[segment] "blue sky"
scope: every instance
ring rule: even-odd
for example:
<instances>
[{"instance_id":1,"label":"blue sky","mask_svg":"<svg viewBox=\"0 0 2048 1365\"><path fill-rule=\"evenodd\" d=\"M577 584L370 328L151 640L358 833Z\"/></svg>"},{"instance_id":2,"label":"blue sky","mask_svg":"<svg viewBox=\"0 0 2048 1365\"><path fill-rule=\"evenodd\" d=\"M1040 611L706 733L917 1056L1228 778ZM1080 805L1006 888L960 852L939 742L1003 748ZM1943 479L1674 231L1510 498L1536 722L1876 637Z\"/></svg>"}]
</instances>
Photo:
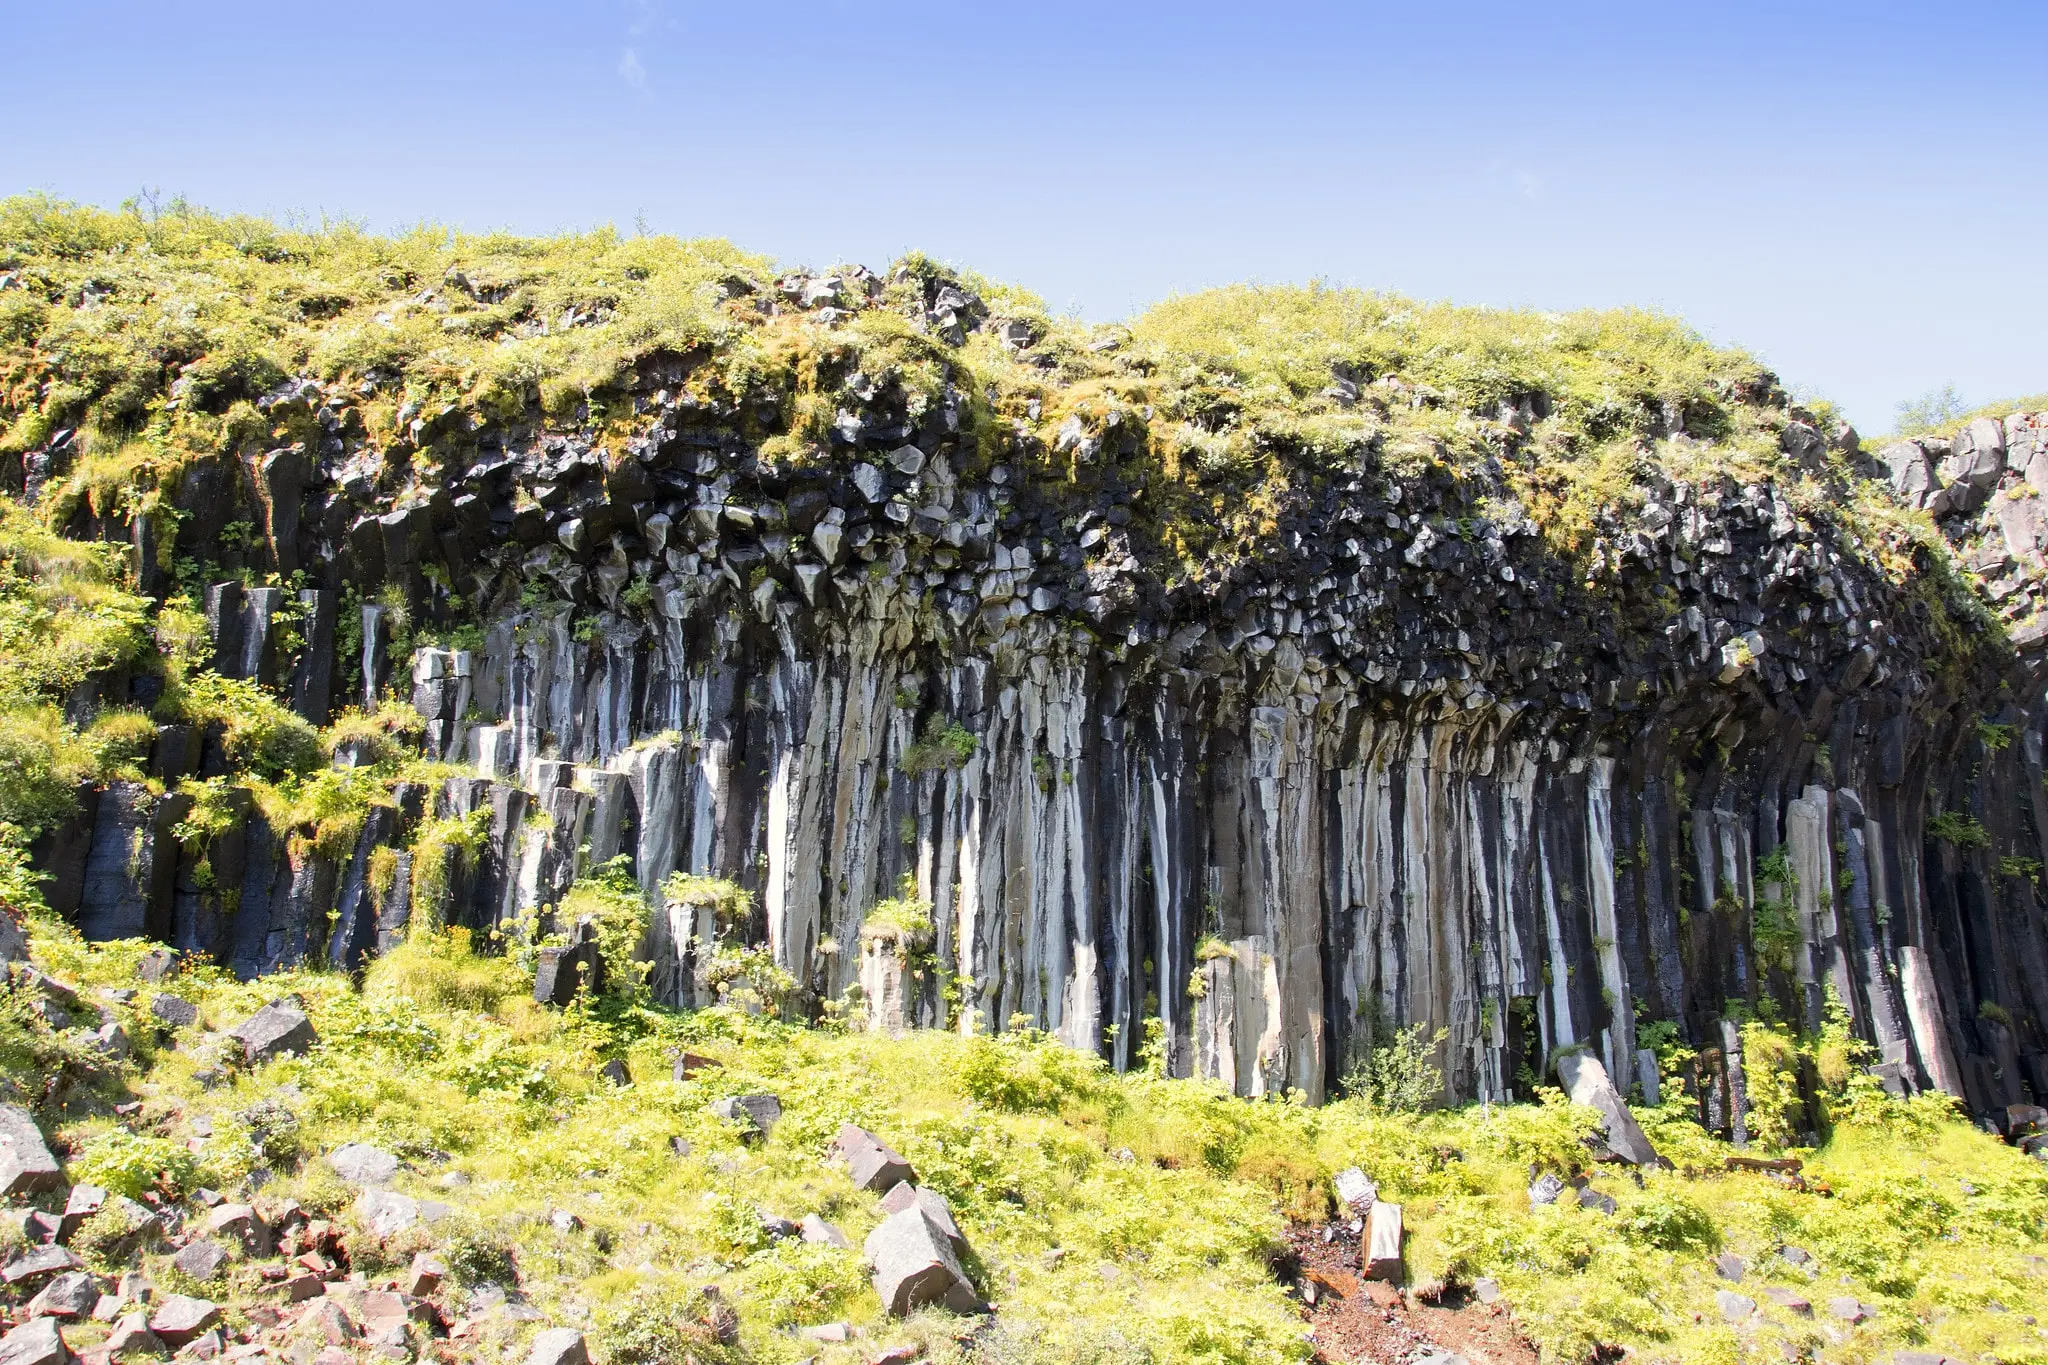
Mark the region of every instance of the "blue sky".
<instances>
[{"instance_id":1,"label":"blue sky","mask_svg":"<svg viewBox=\"0 0 2048 1365\"><path fill-rule=\"evenodd\" d=\"M421 220L537 232L598 224L728 238L791 263L882 262L912 247L1036 289L1055 307L1109 320L1173 293L1236 280L1331 280L1468 303L1556 308L1634 304L1661 308L1763 356L1795 390L1836 399L1867 432L1888 428L1897 402L1950 382L1972 403L2048 389L2048 4L1430 4L828 3L643 0L578 4L109 4L72 0L16 9L0 59L0 192L37 189L110 205L149 185L222 210L347 214L384 229Z\"/></svg>"}]
</instances>

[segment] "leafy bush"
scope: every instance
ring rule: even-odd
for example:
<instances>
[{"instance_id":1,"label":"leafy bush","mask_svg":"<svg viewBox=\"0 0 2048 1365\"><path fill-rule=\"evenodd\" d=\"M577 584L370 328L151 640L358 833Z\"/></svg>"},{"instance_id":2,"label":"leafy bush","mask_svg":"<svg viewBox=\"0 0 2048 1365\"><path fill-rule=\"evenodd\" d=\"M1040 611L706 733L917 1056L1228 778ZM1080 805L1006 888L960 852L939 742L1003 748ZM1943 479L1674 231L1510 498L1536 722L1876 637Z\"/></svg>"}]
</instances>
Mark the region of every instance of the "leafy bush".
<instances>
[{"instance_id":1,"label":"leafy bush","mask_svg":"<svg viewBox=\"0 0 2048 1365\"><path fill-rule=\"evenodd\" d=\"M610 1365L664 1365L692 1359L709 1363L740 1358L728 1355L704 1320L712 1308L702 1291L671 1282L658 1285L642 1285L604 1307L598 1314L595 1335Z\"/></svg>"},{"instance_id":2,"label":"leafy bush","mask_svg":"<svg viewBox=\"0 0 2048 1365\"><path fill-rule=\"evenodd\" d=\"M629 1000L641 994L651 965L641 957L651 917L651 907L631 871L631 858L621 854L589 872L569 889L556 909L557 920L567 927L587 918L593 922L604 967L605 990L609 994Z\"/></svg>"},{"instance_id":3,"label":"leafy bush","mask_svg":"<svg viewBox=\"0 0 2048 1365\"><path fill-rule=\"evenodd\" d=\"M1989 847L1990 835L1979 822L1967 814L1942 810L1928 820L1926 828L1929 836L1947 843L1960 850L1973 850Z\"/></svg>"},{"instance_id":4,"label":"leafy bush","mask_svg":"<svg viewBox=\"0 0 2048 1365\"><path fill-rule=\"evenodd\" d=\"M977 1036L966 1043L955 1074L961 1087L971 1098L998 1109L1010 1111L1056 1111L1068 1103L1096 1096L1105 1064L1098 1058L1069 1049L1045 1035L1026 1030L1005 1034Z\"/></svg>"},{"instance_id":5,"label":"leafy bush","mask_svg":"<svg viewBox=\"0 0 2048 1365\"><path fill-rule=\"evenodd\" d=\"M94 1184L136 1200L149 1189L177 1199L196 1185L198 1166L192 1154L184 1147L171 1141L116 1128L94 1137L71 1163L73 1182Z\"/></svg>"},{"instance_id":6,"label":"leafy bush","mask_svg":"<svg viewBox=\"0 0 2048 1365\"><path fill-rule=\"evenodd\" d=\"M186 679L176 695L175 707L185 719L198 724L218 723L224 728L223 746L230 762L237 768L269 780L311 772L323 766L325 759L318 731L251 680L223 678L207 671Z\"/></svg>"},{"instance_id":7,"label":"leafy bush","mask_svg":"<svg viewBox=\"0 0 2048 1365\"><path fill-rule=\"evenodd\" d=\"M1418 1023L1376 1042L1365 1060L1345 1075L1341 1085L1345 1094L1358 1097L1377 1109L1389 1112L1418 1112L1440 1103L1444 1093L1444 1079L1434 1060L1437 1047L1448 1037L1448 1030L1440 1028L1425 1040L1426 1026Z\"/></svg>"}]
</instances>

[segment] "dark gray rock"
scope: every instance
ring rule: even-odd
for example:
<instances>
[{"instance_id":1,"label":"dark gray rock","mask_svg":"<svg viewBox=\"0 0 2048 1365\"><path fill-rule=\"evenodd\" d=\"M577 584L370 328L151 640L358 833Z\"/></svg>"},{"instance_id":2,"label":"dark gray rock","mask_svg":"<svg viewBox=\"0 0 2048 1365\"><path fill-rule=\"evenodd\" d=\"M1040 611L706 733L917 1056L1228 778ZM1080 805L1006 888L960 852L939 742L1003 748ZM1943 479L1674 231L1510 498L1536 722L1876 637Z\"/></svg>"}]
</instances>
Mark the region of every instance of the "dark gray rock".
<instances>
[{"instance_id":1,"label":"dark gray rock","mask_svg":"<svg viewBox=\"0 0 2048 1365\"><path fill-rule=\"evenodd\" d=\"M928 1218L923 1208L912 1206L890 1215L866 1238L864 1253L873 1270L873 1285L890 1315L901 1317L927 1306L941 1304L958 1312L979 1311L981 1303L959 1263L948 1235Z\"/></svg>"},{"instance_id":2,"label":"dark gray rock","mask_svg":"<svg viewBox=\"0 0 2048 1365\"><path fill-rule=\"evenodd\" d=\"M782 1106L778 1097L770 1094L752 1094L724 1098L712 1103L711 1110L717 1117L737 1124L762 1137L766 1137L782 1116Z\"/></svg>"},{"instance_id":3,"label":"dark gray rock","mask_svg":"<svg viewBox=\"0 0 2048 1365\"><path fill-rule=\"evenodd\" d=\"M25 1249L0 1268L0 1280L10 1285L38 1283L46 1277L80 1269L83 1263L68 1249L60 1245L45 1245Z\"/></svg>"},{"instance_id":4,"label":"dark gray rock","mask_svg":"<svg viewBox=\"0 0 2048 1365\"><path fill-rule=\"evenodd\" d=\"M603 964L596 937L595 926L586 921L576 926L574 943L566 946L550 946L539 951L533 999L540 1003L563 1007L572 1002L580 989L596 995L604 989Z\"/></svg>"},{"instance_id":5,"label":"dark gray rock","mask_svg":"<svg viewBox=\"0 0 2048 1365\"><path fill-rule=\"evenodd\" d=\"M1741 1282L1747 1270L1747 1264L1743 1258L1733 1253L1724 1252L1717 1255L1714 1259L1716 1273L1720 1278L1737 1283Z\"/></svg>"},{"instance_id":6,"label":"dark gray rock","mask_svg":"<svg viewBox=\"0 0 2048 1365\"><path fill-rule=\"evenodd\" d=\"M1617 1212L1618 1207L1617 1202L1612 1196L1587 1188L1578 1191L1577 1200L1580 1208L1611 1216Z\"/></svg>"},{"instance_id":7,"label":"dark gray rock","mask_svg":"<svg viewBox=\"0 0 2048 1365\"><path fill-rule=\"evenodd\" d=\"M223 1203L211 1210L207 1220L208 1231L214 1236L239 1247L244 1254L256 1258L264 1258L272 1254L274 1243L270 1226L249 1204Z\"/></svg>"},{"instance_id":8,"label":"dark gray rock","mask_svg":"<svg viewBox=\"0 0 2048 1365\"><path fill-rule=\"evenodd\" d=\"M62 1183L61 1167L49 1150L39 1129L28 1111L16 1105L0 1104L0 1197L16 1198L56 1188Z\"/></svg>"},{"instance_id":9,"label":"dark gray rock","mask_svg":"<svg viewBox=\"0 0 2048 1365\"><path fill-rule=\"evenodd\" d=\"M175 1029L191 1027L198 1022L199 1014L197 1005L176 995L160 993L151 1000L150 1011L153 1016L171 1028Z\"/></svg>"},{"instance_id":10,"label":"dark gray rock","mask_svg":"<svg viewBox=\"0 0 2048 1365\"><path fill-rule=\"evenodd\" d=\"M218 1307L209 1300L182 1295L170 1295L156 1305L149 1319L150 1330L161 1340L174 1348L182 1346L218 1325L222 1319Z\"/></svg>"},{"instance_id":11,"label":"dark gray rock","mask_svg":"<svg viewBox=\"0 0 2048 1365\"><path fill-rule=\"evenodd\" d=\"M533 1339L527 1358L527 1365L589 1365L589 1354L583 1333L569 1328L550 1328L537 1333Z\"/></svg>"},{"instance_id":12,"label":"dark gray rock","mask_svg":"<svg viewBox=\"0 0 2048 1365\"><path fill-rule=\"evenodd\" d=\"M835 1155L847 1165L850 1177L857 1188L873 1192L883 1192L904 1181L915 1182L916 1174L909 1162L874 1134L853 1124L843 1124L834 1141Z\"/></svg>"},{"instance_id":13,"label":"dark gray rock","mask_svg":"<svg viewBox=\"0 0 2048 1365\"><path fill-rule=\"evenodd\" d=\"M209 1238L202 1237L192 1240L176 1254L173 1261L180 1272L199 1283L205 1283L215 1278L228 1263L229 1254L225 1247Z\"/></svg>"},{"instance_id":14,"label":"dark gray rock","mask_svg":"<svg viewBox=\"0 0 2048 1365\"><path fill-rule=\"evenodd\" d=\"M279 1001L268 1005L230 1032L242 1044L244 1059L249 1065L257 1065L284 1055L302 1055L318 1042L317 1034L307 1016L295 1006Z\"/></svg>"},{"instance_id":15,"label":"dark gray rock","mask_svg":"<svg viewBox=\"0 0 2048 1365\"><path fill-rule=\"evenodd\" d=\"M15 1328L0 1339L0 1365L66 1365L73 1357L64 1342L55 1319L41 1316Z\"/></svg>"},{"instance_id":16,"label":"dark gray rock","mask_svg":"<svg viewBox=\"0 0 2048 1365\"><path fill-rule=\"evenodd\" d=\"M1562 1178L1553 1173L1546 1173L1533 1180L1528 1191L1529 1199L1532 1207L1554 1205L1568 1186Z\"/></svg>"},{"instance_id":17,"label":"dark gray rock","mask_svg":"<svg viewBox=\"0 0 2048 1365\"><path fill-rule=\"evenodd\" d=\"M1568 1095L1574 1103L1590 1106L1601 1113L1607 1145L1616 1156L1637 1166L1651 1166L1664 1164L1642 1129L1609 1079L1602 1063L1588 1051L1566 1053L1556 1059L1556 1070Z\"/></svg>"},{"instance_id":18,"label":"dark gray rock","mask_svg":"<svg viewBox=\"0 0 2048 1365\"><path fill-rule=\"evenodd\" d=\"M329 1165L345 1180L354 1185L365 1187L385 1187L396 1177L400 1164L394 1154L370 1144L349 1143L335 1149L327 1158Z\"/></svg>"},{"instance_id":19,"label":"dark gray rock","mask_svg":"<svg viewBox=\"0 0 2048 1365\"><path fill-rule=\"evenodd\" d=\"M98 1281L91 1273L81 1270L62 1274L49 1281L27 1306L30 1317L52 1316L70 1319L81 1319L89 1315L98 1303L100 1292Z\"/></svg>"}]
</instances>

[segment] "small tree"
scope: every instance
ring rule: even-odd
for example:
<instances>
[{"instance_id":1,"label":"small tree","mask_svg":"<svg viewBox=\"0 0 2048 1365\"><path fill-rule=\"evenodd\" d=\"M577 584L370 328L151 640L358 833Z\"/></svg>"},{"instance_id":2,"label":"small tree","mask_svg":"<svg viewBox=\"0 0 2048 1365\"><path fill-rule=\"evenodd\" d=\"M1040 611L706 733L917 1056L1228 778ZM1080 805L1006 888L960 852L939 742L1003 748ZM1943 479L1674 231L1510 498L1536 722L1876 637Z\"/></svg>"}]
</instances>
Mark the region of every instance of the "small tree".
<instances>
[{"instance_id":1,"label":"small tree","mask_svg":"<svg viewBox=\"0 0 2048 1365\"><path fill-rule=\"evenodd\" d=\"M1445 1085L1442 1073L1434 1061L1435 1051L1447 1038L1448 1030L1439 1027L1432 1036L1424 1039L1426 1025L1419 1023L1395 1032L1374 1046L1365 1059L1345 1076L1340 1084L1347 1095L1362 1099L1374 1108L1390 1112L1418 1112L1439 1103Z\"/></svg>"}]
</instances>

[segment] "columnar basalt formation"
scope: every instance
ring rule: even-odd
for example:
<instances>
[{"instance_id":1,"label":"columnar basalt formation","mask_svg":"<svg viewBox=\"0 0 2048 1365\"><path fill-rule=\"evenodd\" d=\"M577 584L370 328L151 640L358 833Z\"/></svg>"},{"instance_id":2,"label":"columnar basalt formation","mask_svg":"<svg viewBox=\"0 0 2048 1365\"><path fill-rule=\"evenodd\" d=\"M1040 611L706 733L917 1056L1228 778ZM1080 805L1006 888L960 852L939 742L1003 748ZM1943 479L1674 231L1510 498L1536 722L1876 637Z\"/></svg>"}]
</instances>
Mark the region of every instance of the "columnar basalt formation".
<instances>
[{"instance_id":1,"label":"columnar basalt formation","mask_svg":"<svg viewBox=\"0 0 2048 1365\"><path fill-rule=\"evenodd\" d=\"M810 1012L861 982L905 1026L987 1031L1030 1025L1129 1068L1154 1033L1170 1072L1216 1077L1246 1096L1325 1091L1391 1029L1428 1025L1454 1096L1523 1096L1559 1051L1589 1046L1623 1085L1638 1074L1637 1020L1673 1019L1698 1048L1715 1126L1739 1122L1730 1001L1775 1008L1810 1028L1839 1000L1891 1086L1950 1088L1982 1111L2048 1092L2048 954L2037 901L2044 845L2038 607L2048 417L2019 416L1870 455L1755 376L1721 386L1720 401L1773 444L1763 457L1728 458L1724 418L1645 400L1623 492L1595 506L1574 546L1540 523L1519 470L1541 467L1549 398L1527 391L1465 420L1477 459L1414 458L1372 421L1456 404L1398 378L1336 364L1313 404L1365 433L1333 453L1269 446L1285 477L1214 482L1217 500L1259 497L1257 540L1188 569L1186 507L1168 495L1153 407L1080 403L1049 433L1010 416L959 367L917 393L844 359L819 384L831 411L814 443L793 445L697 351L641 357L602 422L406 405L396 428L365 426L380 377L287 378L254 401L268 431L297 438L189 462L162 498L180 517L62 504L64 530L142 547L143 578L176 558L302 578L292 593L223 579L204 599L220 674L264 681L312 720L394 691L424 718L423 752L465 772L381 797L347 849L322 848L251 809L200 880L178 868L174 802L129 783L98 791L81 835L43 840L55 900L92 936L150 933L254 973L315 958L348 968L397 939L430 883L444 921L487 931L546 914L579 875L617 855L657 899L674 871L731 879L754 895L750 920L726 924L704 904L667 905L650 936L656 994L677 1005L716 999L702 965L719 936L766 945ZM1037 364L1043 324L1003 317L959 280L906 275L915 327L949 345L992 336L1018 364ZM827 334L885 303L882 281L858 272L731 289L769 322ZM930 970L903 972L861 934L870 908L905 889L934 907ZM51 510L70 465L57 439L10 466L15 492ZM473 812L474 841L420 841L422 828ZM224 527L253 526L247 548L219 554ZM1122 363L1110 333L1092 363Z\"/></svg>"}]
</instances>

